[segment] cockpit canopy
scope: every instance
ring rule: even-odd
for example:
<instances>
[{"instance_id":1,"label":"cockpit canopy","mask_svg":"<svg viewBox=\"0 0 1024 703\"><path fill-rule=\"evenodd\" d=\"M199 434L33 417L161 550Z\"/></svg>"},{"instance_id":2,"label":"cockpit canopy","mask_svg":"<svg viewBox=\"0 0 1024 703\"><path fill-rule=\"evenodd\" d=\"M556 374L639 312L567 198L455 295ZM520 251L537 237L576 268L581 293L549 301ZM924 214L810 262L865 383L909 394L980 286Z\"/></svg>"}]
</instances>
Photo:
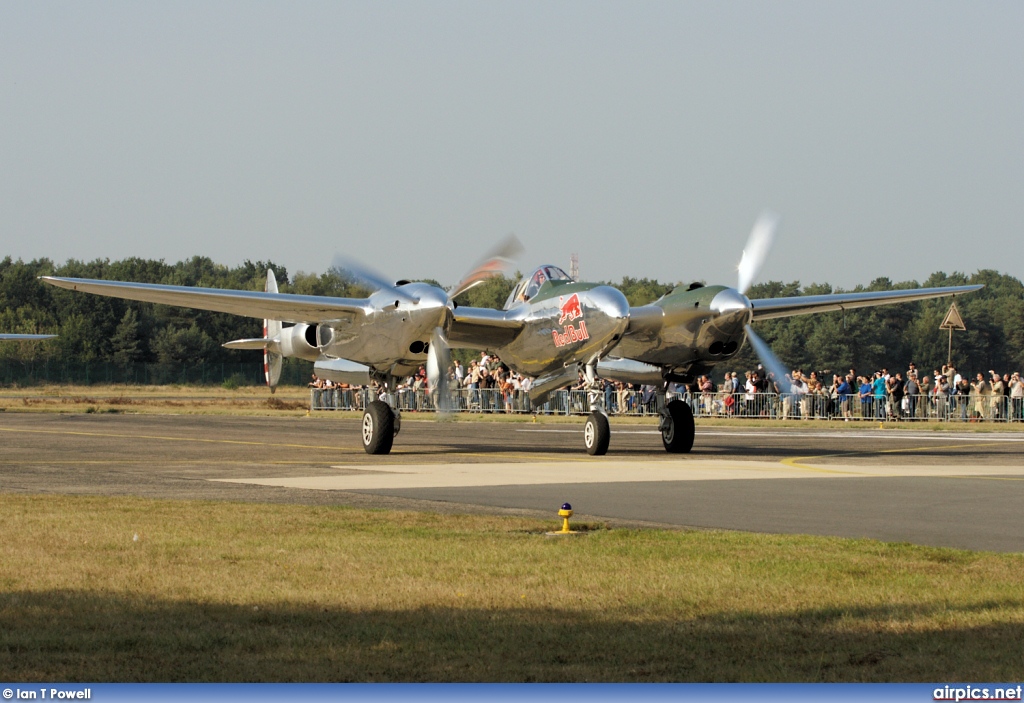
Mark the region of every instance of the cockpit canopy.
<instances>
[{"instance_id":1,"label":"cockpit canopy","mask_svg":"<svg viewBox=\"0 0 1024 703\"><path fill-rule=\"evenodd\" d=\"M533 273L519 282L506 302L505 309L509 309L516 303L530 300L535 296L543 284L549 281L573 281L570 276L557 266L549 265L541 265Z\"/></svg>"}]
</instances>

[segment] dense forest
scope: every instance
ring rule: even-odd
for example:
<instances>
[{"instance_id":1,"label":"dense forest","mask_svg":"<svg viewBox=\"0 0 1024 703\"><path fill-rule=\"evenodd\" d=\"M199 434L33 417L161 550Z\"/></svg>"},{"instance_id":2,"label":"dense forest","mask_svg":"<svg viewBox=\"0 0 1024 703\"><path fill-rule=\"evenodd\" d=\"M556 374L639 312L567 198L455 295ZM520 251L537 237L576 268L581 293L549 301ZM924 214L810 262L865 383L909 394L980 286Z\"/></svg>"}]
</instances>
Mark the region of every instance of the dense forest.
<instances>
[{"instance_id":1,"label":"dense forest","mask_svg":"<svg viewBox=\"0 0 1024 703\"><path fill-rule=\"evenodd\" d=\"M257 352L230 351L220 346L223 341L261 335L261 321L231 315L121 300L66 291L39 283L37 276L50 275L223 288L263 290L268 267L274 269L281 292L350 297L368 293L338 271L289 274L283 265L260 261L229 268L202 256L173 264L143 259L74 261L59 266L46 259L25 262L8 257L0 261L0 332L58 333L58 339L42 344L0 343L0 364L22 366L41 363L98 364L124 368L139 364L186 365L251 363L256 370L261 362ZM911 360L927 370L946 361L948 336L938 328L950 304L948 299L758 322L757 330L786 365L807 370L905 368ZM953 361L959 369L973 372L1024 368L1024 287L1019 280L989 269L971 275L936 273L923 282L894 282L881 278L853 290L874 290L983 283L986 288L956 300L968 331L953 333ZM501 277L470 290L457 301L464 305L500 308L517 280ZM621 289L633 306L651 302L677 285L648 279L625 278L612 284ZM771 282L754 285L750 298L837 293L830 285ZM758 363L747 345L725 371L751 369Z\"/></svg>"}]
</instances>

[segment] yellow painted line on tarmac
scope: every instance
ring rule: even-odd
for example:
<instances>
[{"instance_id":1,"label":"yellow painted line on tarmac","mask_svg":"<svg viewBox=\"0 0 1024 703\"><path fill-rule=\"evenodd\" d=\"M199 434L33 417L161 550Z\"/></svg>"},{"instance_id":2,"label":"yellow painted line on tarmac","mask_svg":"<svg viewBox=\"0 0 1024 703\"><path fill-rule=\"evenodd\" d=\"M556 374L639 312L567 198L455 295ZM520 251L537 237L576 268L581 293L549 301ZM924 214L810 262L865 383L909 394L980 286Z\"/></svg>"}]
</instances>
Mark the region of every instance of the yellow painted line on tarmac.
<instances>
[{"instance_id":1,"label":"yellow painted line on tarmac","mask_svg":"<svg viewBox=\"0 0 1024 703\"><path fill-rule=\"evenodd\" d=\"M782 459L779 463L795 468L827 473L840 473L857 475L861 472L828 470L823 467L802 463L809 460L849 456L869 456L883 454L922 451L930 451L940 449L949 449L972 448L977 447L977 444L964 444L960 444L890 449L846 452L808 456L790 457ZM981 443L996 444L995 440Z\"/></svg>"},{"instance_id":2,"label":"yellow painted line on tarmac","mask_svg":"<svg viewBox=\"0 0 1024 703\"><path fill-rule=\"evenodd\" d=\"M327 467L334 468L334 461L327 460L311 461L216 460L197 459L193 460L175 459L160 463L177 466L182 465L194 465L198 466L217 465L227 466L231 465L248 466L255 464L264 465L286 465L309 466L320 465ZM0 461L0 466L25 466L36 465L40 466L57 465L71 465L75 466L84 465L137 465L141 463L153 464L152 460L145 460L141 459L133 460L114 459L110 460L30 460L23 461L13 460L6 460Z\"/></svg>"},{"instance_id":3,"label":"yellow painted line on tarmac","mask_svg":"<svg viewBox=\"0 0 1024 703\"><path fill-rule=\"evenodd\" d=\"M309 445L290 443L277 443L235 440L149 435L104 433L92 432L5 428L0 428L1 432L57 435L66 436L81 436L111 438L154 440L193 443L227 444L234 445L275 447L288 448L321 449L346 452L355 452L363 450L344 447L321 445Z\"/></svg>"},{"instance_id":4,"label":"yellow painted line on tarmac","mask_svg":"<svg viewBox=\"0 0 1024 703\"><path fill-rule=\"evenodd\" d=\"M7 428L0 427L0 431L12 433L43 434L66 436L80 436L106 438L138 439L193 443L227 444L234 445L329 450L333 451L359 454L365 451L360 448L342 447L326 445L311 445L292 443L278 443L236 440L165 436L54 430ZM456 455L462 457L507 458L529 459L529 455L512 452L484 452L464 453L460 452ZM397 449L391 455L408 455L426 454L447 455L450 450L446 447L439 447L436 451L430 452L414 449L407 450ZM600 459L585 457L577 458L567 457L550 459L554 461L577 462L596 461ZM317 461L299 462L311 464Z\"/></svg>"},{"instance_id":5,"label":"yellow painted line on tarmac","mask_svg":"<svg viewBox=\"0 0 1024 703\"><path fill-rule=\"evenodd\" d=\"M947 476L939 476L939 478L962 479L1000 481L1024 481L1024 477L989 476L952 475Z\"/></svg>"}]
</instances>

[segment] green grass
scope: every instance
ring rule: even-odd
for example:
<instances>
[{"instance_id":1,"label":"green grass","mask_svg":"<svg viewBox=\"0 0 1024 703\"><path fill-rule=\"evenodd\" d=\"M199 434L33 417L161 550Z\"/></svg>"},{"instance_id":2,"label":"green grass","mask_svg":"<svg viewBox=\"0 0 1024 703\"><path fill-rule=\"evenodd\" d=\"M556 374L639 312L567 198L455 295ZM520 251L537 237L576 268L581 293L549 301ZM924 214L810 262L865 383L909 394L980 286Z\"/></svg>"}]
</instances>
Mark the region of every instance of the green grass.
<instances>
[{"instance_id":1,"label":"green grass","mask_svg":"<svg viewBox=\"0 0 1024 703\"><path fill-rule=\"evenodd\" d=\"M486 516L451 516L320 507L0 494L0 679L91 681L861 681L1020 680L1024 674L1024 557L852 540L704 531L689 532L594 529L575 539L543 537L557 522Z\"/></svg>"}]
</instances>

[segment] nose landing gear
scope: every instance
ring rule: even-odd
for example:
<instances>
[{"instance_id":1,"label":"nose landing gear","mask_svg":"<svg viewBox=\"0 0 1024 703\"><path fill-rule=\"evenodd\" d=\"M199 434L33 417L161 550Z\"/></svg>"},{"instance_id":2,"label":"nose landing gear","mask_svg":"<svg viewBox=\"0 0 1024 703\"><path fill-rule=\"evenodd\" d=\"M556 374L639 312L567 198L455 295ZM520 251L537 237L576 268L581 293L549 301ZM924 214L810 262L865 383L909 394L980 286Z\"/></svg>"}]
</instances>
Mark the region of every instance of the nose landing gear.
<instances>
[{"instance_id":1,"label":"nose landing gear","mask_svg":"<svg viewBox=\"0 0 1024 703\"><path fill-rule=\"evenodd\" d=\"M610 440L610 429L607 417L602 412L596 411L588 416L584 431L584 444L589 455L603 455L607 453Z\"/></svg>"}]
</instances>

